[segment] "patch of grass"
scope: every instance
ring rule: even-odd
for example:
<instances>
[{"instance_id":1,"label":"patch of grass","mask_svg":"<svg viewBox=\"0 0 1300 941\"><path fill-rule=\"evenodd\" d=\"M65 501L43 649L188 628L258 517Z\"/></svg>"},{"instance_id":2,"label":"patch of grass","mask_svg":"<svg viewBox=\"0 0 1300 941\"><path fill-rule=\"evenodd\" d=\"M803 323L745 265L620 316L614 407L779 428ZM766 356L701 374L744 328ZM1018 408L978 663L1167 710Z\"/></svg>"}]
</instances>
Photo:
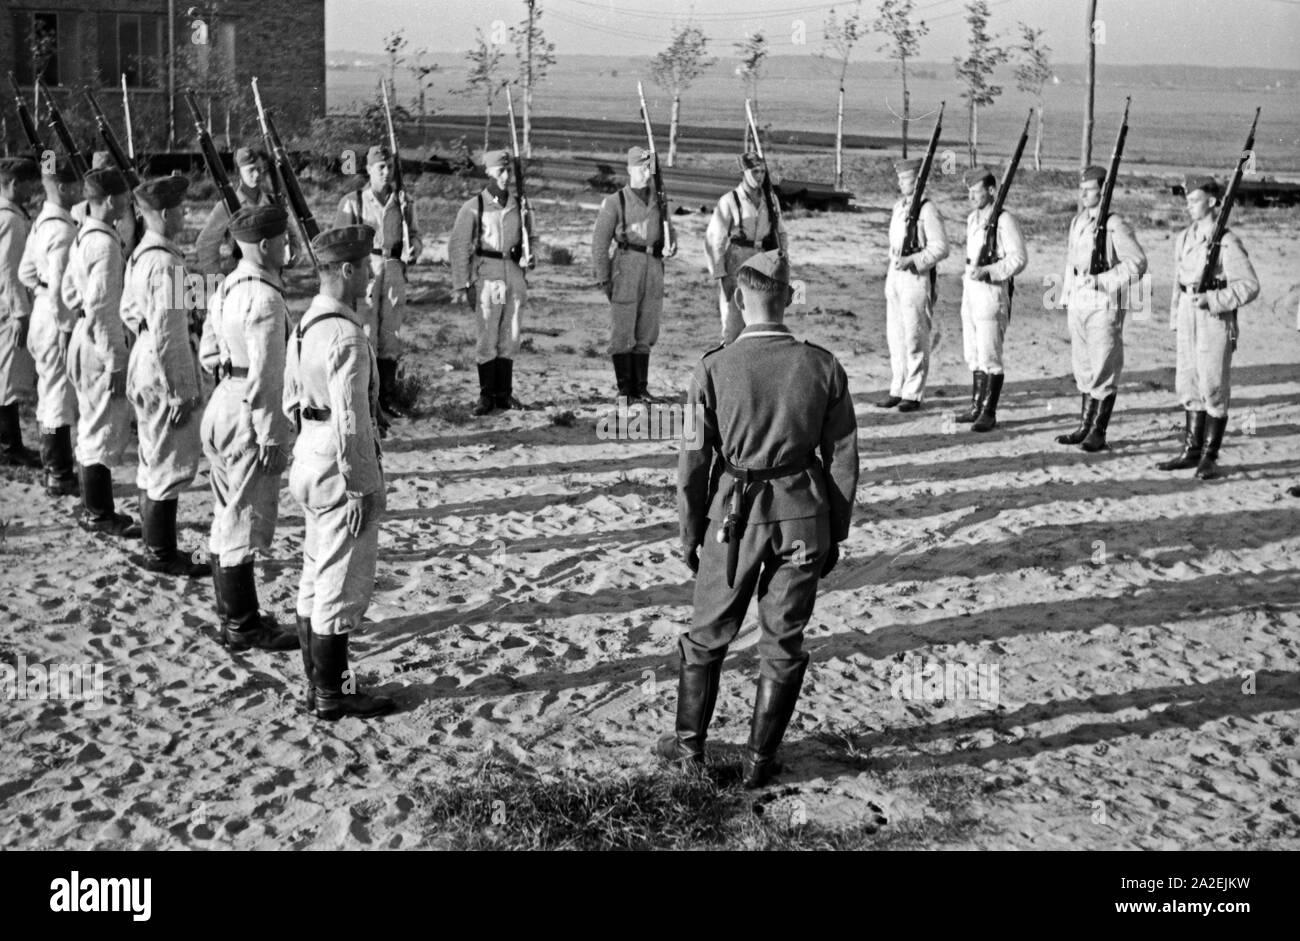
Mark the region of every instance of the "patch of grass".
<instances>
[{"instance_id":1,"label":"patch of grass","mask_svg":"<svg viewBox=\"0 0 1300 941\"><path fill-rule=\"evenodd\" d=\"M427 412L428 417L440 419L454 425L461 425L468 424L475 420L469 406L462 402L448 399L432 406Z\"/></svg>"},{"instance_id":2,"label":"patch of grass","mask_svg":"<svg viewBox=\"0 0 1300 941\"><path fill-rule=\"evenodd\" d=\"M535 352L536 350L535 341L533 337L529 336L521 339L520 346L520 351Z\"/></svg>"},{"instance_id":3,"label":"patch of grass","mask_svg":"<svg viewBox=\"0 0 1300 941\"><path fill-rule=\"evenodd\" d=\"M405 410L414 410L427 387L427 381L423 374L417 371L409 371L403 370L397 377L391 392L391 397L396 404Z\"/></svg>"},{"instance_id":4,"label":"patch of grass","mask_svg":"<svg viewBox=\"0 0 1300 941\"><path fill-rule=\"evenodd\" d=\"M567 248L563 246L555 246L550 249L549 256L549 263L556 266L568 266L572 265L574 260L572 252Z\"/></svg>"},{"instance_id":5,"label":"patch of grass","mask_svg":"<svg viewBox=\"0 0 1300 941\"><path fill-rule=\"evenodd\" d=\"M561 427L571 427L575 426L577 421L575 413L570 410L565 410L557 413L551 416L551 425Z\"/></svg>"},{"instance_id":6,"label":"patch of grass","mask_svg":"<svg viewBox=\"0 0 1300 941\"><path fill-rule=\"evenodd\" d=\"M587 358L602 358L604 355L603 351L598 347L594 341L589 341L583 346L582 355Z\"/></svg>"},{"instance_id":7,"label":"patch of grass","mask_svg":"<svg viewBox=\"0 0 1300 941\"><path fill-rule=\"evenodd\" d=\"M736 849L813 850L862 848L870 843L876 828L866 825L834 831L811 821L798 826L754 812L754 795L741 789L737 775L714 768L723 784L712 775L670 770L594 778L583 771L547 779L517 768L488 764L470 778L443 785L421 785L413 795L422 832L432 847L468 850L558 850Z\"/></svg>"}]
</instances>

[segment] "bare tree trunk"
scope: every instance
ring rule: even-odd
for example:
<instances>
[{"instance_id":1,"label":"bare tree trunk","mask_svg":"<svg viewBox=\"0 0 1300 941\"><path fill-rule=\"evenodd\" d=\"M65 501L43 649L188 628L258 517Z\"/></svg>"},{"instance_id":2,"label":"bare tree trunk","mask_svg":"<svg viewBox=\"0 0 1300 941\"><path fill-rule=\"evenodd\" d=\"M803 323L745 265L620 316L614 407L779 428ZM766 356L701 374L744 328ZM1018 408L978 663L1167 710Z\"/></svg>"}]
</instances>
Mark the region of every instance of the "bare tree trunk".
<instances>
[{"instance_id":1,"label":"bare tree trunk","mask_svg":"<svg viewBox=\"0 0 1300 941\"><path fill-rule=\"evenodd\" d=\"M903 139L902 156L905 160L908 155L908 139L910 116L910 94L907 85L906 63L904 58L902 64L903 98L903 128L902 135Z\"/></svg>"},{"instance_id":2,"label":"bare tree trunk","mask_svg":"<svg viewBox=\"0 0 1300 941\"><path fill-rule=\"evenodd\" d=\"M670 121L670 134L667 164L670 168L674 166L677 147L678 129L680 110L680 93L675 91L672 102Z\"/></svg>"},{"instance_id":3,"label":"bare tree trunk","mask_svg":"<svg viewBox=\"0 0 1300 941\"><path fill-rule=\"evenodd\" d=\"M1041 171L1042 139L1043 133L1043 97L1040 92L1038 99L1035 146L1034 155L1036 171Z\"/></svg>"},{"instance_id":4,"label":"bare tree trunk","mask_svg":"<svg viewBox=\"0 0 1300 941\"><path fill-rule=\"evenodd\" d=\"M227 144L227 148L233 152L234 149L231 134L231 117L230 108L226 106L225 113L225 136Z\"/></svg>"},{"instance_id":5,"label":"bare tree trunk","mask_svg":"<svg viewBox=\"0 0 1300 941\"><path fill-rule=\"evenodd\" d=\"M969 167L974 168L977 162L977 137L978 133L977 120L977 106L972 98L969 107L968 150Z\"/></svg>"},{"instance_id":6,"label":"bare tree trunk","mask_svg":"<svg viewBox=\"0 0 1300 941\"><path fill-rule=\"evenodd\" d=\"M835 150L835 185L838 190L843 188L843 161L842 157L845 90L841 83L838 96L836 141Z\"/></svg>"},{"instance_id":7,"label":"bare tree trunk","mask_svg":"<svg viewBox=\"0 0 1300 941\"><path fill-rule=\"evenodd\" d=\"M492 120L492 101L490 95L487 100L485 118L485 122L483 136L483 149L486 153L490 146L490 132Z\"/></svg>"},{"instance_id":8,"label":"bare tree trunk","mask_svg":"<svg viewBox=\"0 0 1300 941\"><path fill-rule=\"evenodd\" d=\"M1095 78L1096 74L1096 46L1093 40L1093 25L1096 19L1097 0L1089 0L1086 29L1088 54L1087 69L1087 87L1081 156L1081 166L1086 167L1092 163L1092 138L1094 126Z\"/></svg>"},{"instance_id":9,"label":"bare tree trunk","mask_svg":"<svg viewBox=\"0 0 1300 941\"><path fill-rule=\"evenodd\" d=\"M534 29L535 0L528 0L528 29L526 41L525 87L523 117L524 157L531 158L531 112L533 81L533 69L532 44Z\"/></svg>"}]
</instances>

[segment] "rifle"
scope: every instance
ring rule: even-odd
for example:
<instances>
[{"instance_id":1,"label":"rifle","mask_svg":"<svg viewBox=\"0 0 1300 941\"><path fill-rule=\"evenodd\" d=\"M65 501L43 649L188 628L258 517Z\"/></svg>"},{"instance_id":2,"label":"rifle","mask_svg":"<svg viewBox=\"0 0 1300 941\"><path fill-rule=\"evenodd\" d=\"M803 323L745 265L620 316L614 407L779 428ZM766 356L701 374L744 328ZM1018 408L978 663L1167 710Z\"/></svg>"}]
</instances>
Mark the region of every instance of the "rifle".
<instances>
[{"instance_id":1,"label":"rifle","mask_svg":"<svg viewBox=\"0 0 1300 941\"><path fill-rule=\"evenodd\" d=\"M401 158L388 97L388 92L386 84L381 78L381 90L389 138L389 148L391 152L393 162L392 179L401 212L403 235L403 255L409 250L411 244L410 229L407 215L401 165Z\"/></svg>"},{"instance_id":2,"label":"rifle","mask_svg":"<svg viewBox=\"0 0 1300 941\"><path fill-rule=\"evenodd\" d=\"M941 102L940 110L916 182L908 212L904 241L901 250L901 256L907 256L919 252L921 248L918 232L919 219L924 199L924 192L931 170L941 131L943 113L947 102ZM912 265L906 269L915 272Z\"/></svg>"},{"instance_id":3,"label":"rifle","mask_svg":"<svg viewBox=\"0 0 1300 941\"><path fill-rule=\"evenodd\" d=\"M1236 199L1238 189L1253 149L1257 124L1261 108L1257 108L1247 139L1228 187L1224 194L1211 238L1207 250L1205 264L1197 284L1196 293L1205 293L1213 289L1220 258L1222 241L1227 230L1228 220Z\"/></svg>"},{"instance_id":4,"label":"rifle","mask_svg":"<svg viewBox=\"0 0 1300 941\"><path fill-rule=\"evenodd\" d=\"M1131 97L1126 97L1125 109L1112 154L1110 166L1104 184L1093 236L1093 246L1088 273L1094 275L1101 274L1110 268L1108 248L1108 222L1113 193L1128 129L1128 119Z\"/></svg>"},{"instance_id":5,"label":"rifle","mask_svg":"<svg viewBox=\"0 0 1300 941\"><path fill-rule=\"evenodd\" d=\"M288 204L289 210L294 217L313 268L319 267L311 242L320 233L320 228L314 218L289 159L288 153L269 114L264 108L255 76L252 83L255 104L264 140L270 153L274 179L277 191Z\"/></svg>"},{"instance_id":6,"label":"rifle","mask_svg":"<svg viewBox=\"0 0 1300 941\"><path fill-rule=\"evenodd\" d=\"M45 95L47 108L47 122L56 134L68 155L69 161L79 178L83 178L89 170L83 156L76 146L71 134L53 97L47 90ZM36 80L36 86L39 90L39 80Z\"/></svg>"},{"instance_id":7,"label":"rifle","mask_svg":"<svg viewBox=\"0 0 1300 941\"><path fill-rule=\"evenodd\" d=\"M653 181L656 194L657 207L661 218L663 249L667 255L672 256L677 250L675 235L670 220L667 197L664 188L661 170L641 81L637 84L641 111L648 141L648 146L653 162Z\"/></svg>"},{"instance_id":8,"label":"rifle","mask_svg":"<svg viewBox=\"0 0 1300 941\"><path fill-rule=\"evenodd\" d=\"M239 199L232 186L210 134L203 120L193 89L187 88L183 93L193 119L206 166L210 176L217 188L230 216L238 212L241 206Z\"/></svg>"},{"instance_id":9,"label":"rifle","mask_svg":"<svg viewBox=\"0 0 1300 941\"><path fill-rule=\"evenodd\" d=\"M511 134L513 173L516 184L516 191L520 214L522 255L518 262L528 269L535 267L535 260L532 254L530 230L532 212L525 194L523 168L521 155L515 122L515 118L510 90L507 85L506 90L507 105Z\"/></svg>"},{"instance_id":10,"label":"rifle","mask_svg":"<svg viewBox=\"0 0 1300 941\"><path fill-rule=\"evenodd\" d=\"M999 217L1003 210L1008 193L1028 138L1030 123L1033 113L1031 108L1024 129L1005 171L988 220L985 225L983 243L976 262L979 267L993 265L997 260L997 229Z\"/></svg>"},{"instance_id":11,"label":"rifle","mask_svg":"<svg viewBox=\"0 0 1300 941\"><path fill-rule=\"evenodd\" d=\"M782 219L779 201L774 192L767 163L752 110L750 100L746 99L745 106L748 125L754 141L755 151L763 165L762 191L769 218L769 232L764 235L763 250L771 250L779 247L779 233L782 227Z\"/></svg>"},{"instance_id":12,"label":"rifle","mask_svg":"<svg viewBox=\"0 0 1300 941\"><path fill-rule=\"evenodd\" d=\"M39 154L43 153L47 148L39 133L36 123L23 97L12 71L7 74L13 91L15 107L17 113L25 135L31 148Z\"/></svg>"},{"instance_id":13,"label":"rifle","mask_svg":"<svg viewBox=\"0 0 1300 941\"><path fill-rule=\"evenodd\" d=\"M94 114L97 126L101 136L114 161L125 177L129 186L133 191L139 184L141 179L121 145L115 133L109 124L106 117L93 93L87 88L84 94Z\"/></svg>"}]
</instances>

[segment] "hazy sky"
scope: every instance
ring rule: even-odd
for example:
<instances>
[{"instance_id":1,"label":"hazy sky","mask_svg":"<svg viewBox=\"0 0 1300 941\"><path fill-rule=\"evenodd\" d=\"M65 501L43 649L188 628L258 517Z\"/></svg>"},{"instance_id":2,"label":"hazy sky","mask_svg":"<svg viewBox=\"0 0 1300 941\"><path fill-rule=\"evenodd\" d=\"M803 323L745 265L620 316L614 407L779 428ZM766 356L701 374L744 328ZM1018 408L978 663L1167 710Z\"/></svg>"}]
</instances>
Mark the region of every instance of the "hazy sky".
<instances>
[{"instance_id":1,"label":"hazy sky","mask_svg":"<svg viewBox=\"0 0 1300 941\"><path fill-rule=\"evenodd\" d=\"M853 2L817 3L799 0L537 0L543 11L542 25L560 54L653 54L664 46L673 25L691 18L707 32L713 54L730 55L732 45L748 31L762 28L773 43L772 55L810 54L820 50L824 15L833 5L841 14L852 9ZM1300 0L1098 0L1098 16L1105 26L1105 44L1099 47L1098 63L1192 64L1300 68ZM495 22L511 26L525 15L525 0L326 0L327 49L381 52L384 34L403 27L413 49L423 46L435 51L463 51L472 44L476 26L489 35ZM1020 20L1043 30L1057 62L1083 62L1086 0L990 0L992 30L1009 37ZM917 15L930 25L930 33L922 42L920 59L947 61L965 45L964 0L916 0ZM872 36L861 47L864 59L879 59L879 37ZM878 3L864 0L862 7L874 13ZM801 22L805 42L797 42Z\"/></svg>"}]
</instances>

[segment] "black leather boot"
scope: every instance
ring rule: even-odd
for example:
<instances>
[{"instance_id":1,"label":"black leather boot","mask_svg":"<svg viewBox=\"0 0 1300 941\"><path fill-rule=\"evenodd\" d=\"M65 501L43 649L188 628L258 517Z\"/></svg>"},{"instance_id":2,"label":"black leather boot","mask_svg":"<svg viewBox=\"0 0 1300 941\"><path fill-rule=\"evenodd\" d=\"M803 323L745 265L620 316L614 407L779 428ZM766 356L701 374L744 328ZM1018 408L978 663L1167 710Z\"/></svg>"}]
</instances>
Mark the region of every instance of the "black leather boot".
<instances>
[{"instance_id":1,"label":"black leather boot","mask_svg":"<svg viewBox=\"0 0 1300 941\"><path fill-rule=\"evenodd\" d=\"M633 378L632 387L635 398L648 404L653 404L656 400L648 393L648 374L650 353L632 353L632 374Z\"/></svg>"},{"instance_id":2,"label":"black leather boot","mask_svg":"<svg viewBox=\"0 0 1300 941\"><path fill-rule=\"evenodd\" d=\"M877 401L875 405L880 408L893 408L898 406L904 401L901 397L890 394L885 398Z\"/></svg>"},{"instance_id":3,"label":"black leather boot","mask_svg":"<svg viewBox=\"0 0 1300 941\"><path fill-rule=\"evenodd\" d=\"M1187 469L1197 466L1201 457L1204 442L1206 423L1206 411L1185 411L1185 432L1183 449L1176 458L1156 464L1157 469L1164 471Z\"/></svg>"},{"instance_id":4,"label":"black leather boot","mask_svg":"<svg viewBox=\"0 0 1300 941\"><path fill-rule=\"evenodd\" d=\"M313 671L311 645L311 623L309 618L296 614L296 620L297 634L306 680L304 696L305 710L310 713L315 711L316 699L313 684Z\"/></svg>"},{"instance_id":5,"label":"black leather boot","mask_svg":"<svg viewBox=\"0 0 1300 941\"><path fill-rule=\"evenodd\" d=\"M628 353L613 354L612 358L617 385L617 396L625 399L630 406L635 399L635 377L633 371L632 354Z\"/></svg>"},{"instance_id":6,"label":"black leather boot","mask_svg":"<svg viewBox=\"0 0 1300 941\"><path fill-rule=\"evenodd\" d=\"M756 697L749 741L742 759L744 788L763 787L781 768L775 757L791 718L797 701L808 662L806 653L798 663L793 673L784 681L776 681L761 674Z\"/></svg>"},{"instance_id":7,"label":"black leather boot","mask_svg":"<svg viewBox=\"0 0 1300 941\"><path fill-rule=\"evenodd\" d=\"M708 727L712 717L719 689L723 657L707 665L689 664L683 656L680 662L675 732L661 736L655 748L656 755L666 760L680 762L684 765L701 765L704 760L704 750Z\"/></svg>"},{"instance_id":8,"label":"black leather boot","mask_svg":"<svg viewBox=\"0 0 1300 941\"><path fill-rule=\"evenodd\" d=\"M981 370L975 370L972 375L972 394L969 406L965 412L959 413L955 416L955 421L959 423L973 423L979 416L982 409L982 403L988 387L988 374Z\"/></svg>"},{"instance_id":9,"label":"black leather boot","mask_svg":"<svg viewBox=\"0 0 1300 941\"><path fill-rule=\"evenodd\" d=\"M66 495L79 495L80 489L71 439L71 430L68 425L60 426L51 434L44 434L42 438L42 461L45 467L45 478L44 483L47 493L53 496Z\"/></svg>"},{"instance_id":10,"label":"black leather boot","mask_svg":"<svg viewBox=\"0 0 1300 941\"><path fill-rule=\"evenodd\" d=\"M986 378L986 393L982 402L980 414L972 425L972 430L976 432L985 432L993 430L996 426L996 411L1004 381L1004 373L988 374Z\"/></svg>"},{"instance_id":11,"label":"black leather boot","mask_svg":"<svg viewBox=\"0 0 1300 941\"><path fill-rule=\"evenodd\" d=\"M473 411L474 416L484 416L490 414L495 408L496 359L477 365L480 389L479 400Z\"/></svg>"},{"instance_id":12,"label":"black leather boot","mask_svg":"<svg viewBox=\"0 0 1300 941\"><path fill-rule=\"evenodd\" d=\"M22 441L19 411L19 406L17 402L0 407L0 465L31 467L38 468L42 466L41 456L25 447Z\"/></svg>"},{"instance_id":13,"label":"black leather boot","mask_svg":"<svg viewBox=\"0 0 1300 941\"><path fill-rule=\"evenodd\" d=\"M514 407L518 407L518 402L513 399L513 360L503 357L496 359L495 400L496 407L501 410L508 410Z\"/></svg>"},{"instance_id":14,"label":"black leather boot","mask_svg":"<svg viewBox=\"0 0 1300 941\"><path fill-rule=\"evenodd\" d=\"M366 718L380 716L391 712L395 707L394 701L385 697L373 696L359 692L344 692L345 673L349 673L347 656L349 641L348 634L320 634L313 631L311 635L312 684L315 697L315 713L317 717L331 721L350 715ZM346 682L355 687L355 679L349 676Z\"/></svg>"},{"instance_id":15,"label":"black leather boot","mask_svg":"<svg viewBox=\"0 0 1300 941\"><path fill-rule=\"evenodd\" d=\"M1300 484L1296 484L1298 485L1294 485L1287 490L1288 495L1295 497L1300 497Z\"/></svg>"},{"instance_id":16,"label":"black leather boot","mask_svg":"<svg viewBox=\"0 0 1300 941\"><path fill-rule=\"evenodd\" d=\"M177 551L177 500L154 501L141 491L140 502L142 520L141 525L145 547L140 562L149 571L180 577L204 577L212 574L208 563L196 563Z\"/></svg>"},{"instance_id":17,"label":"black leather boot","mask_svg":"<svg viewBox=\"0 0 1300 941\"><path fill-rule=\"evenodd\" d=\"M1217 469L1217 462L1221 445L1227 422L1227 416L1219 417L1207 415L1203 450L1195 471L1196 477L1205 480L1215 479L1221 476Z\"/></svg>"},{"instance_id":18,"label":"black leather boot","mask_svg":"<svg viewBox=\"0 0 1300 941\"><path fill-rule=\"evenodd\" d=\"M222 583L219 593L226 607L226 614L222 627L224 644L233 652L255 649L282 651L296 649L299 644L298 635L280 627L273 616L260 612L254 574L254 564L251 560L235 566L221 566L219 570Z\"/></svg>"},{"instance_id":19,"label":"black leather boot","mask_svg":"<svg viewBox=\"0 0 1300 941\"><path fill-rule=\"evenodd\" d=\"M1106 434L1116 398L1116 393L1112 393L1096 404L1095 415L1088 434L1079 446L1086 452L1099 452L1107 447Z\"/></svg>"},{"instance_id":20,"label":"black leather boot","mask_svg":"<svg viewBox=\"0 0 1300 941\"><path fill-rule=\"evenodd\" d=\"M1088 393L1081 394L1080 425L1072 432L1057 436L1056 440L1058 444L1078 445L1086 438L1091 429L1092 422L1096 415L1095 402Z\"/></svg>"},{"instance_id":21,"label":"black leather boot","mask_svg":"<svg viewBox=\"0 0 1300 941\"><path fill-rule=\"evenodd\" d=\"M394 397L397 381L398 361L391 359L378 359L377 364L380 380L380 406L393 418L401 419L409 417L408 412L394 401Z\"/></svg>"},{"instance_id":22,"label":"black leather boot","mask_svg":"<svg viewBox=\"0 0 1300 941\"><path fill-rule=\"evenodd\" d=\"M215 553L210 553L209 561L214 597L214 606L217 617L217 639L224 647L226 644L224 627L229 615L228 606L223 596L222 592L225 582L222 571L219 555Z\"/></svg>"},{"instance_id":23,"label":"black leather boot","mask_svg":"<svg viewBox=\"0 0 1300 941\"><path fill-rule=\"evenodd\" d=\"M92 464L81 468L81 488L82 504L78 516L78 523L84 530L138 540L142 535L142 530L128 515L116 513L112 489L111 471L106 465Z\"/></svg>"}]
</instances>

